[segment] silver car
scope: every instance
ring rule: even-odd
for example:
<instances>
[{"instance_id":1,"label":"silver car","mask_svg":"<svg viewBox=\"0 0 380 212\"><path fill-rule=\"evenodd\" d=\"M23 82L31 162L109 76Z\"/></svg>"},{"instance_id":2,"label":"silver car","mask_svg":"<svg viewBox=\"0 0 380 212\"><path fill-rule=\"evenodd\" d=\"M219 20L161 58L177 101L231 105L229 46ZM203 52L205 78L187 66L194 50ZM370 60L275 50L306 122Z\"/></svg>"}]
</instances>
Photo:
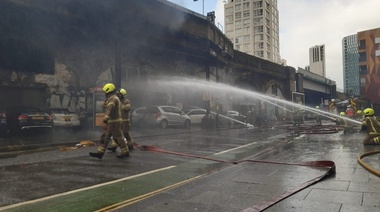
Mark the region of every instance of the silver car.
<instances>
[{"instance_id":1,"label":"silver car","mask_svg":"<svg viewBox=\"0 0 380 212\"><path fill-rule=\"evenodd\" d=\"M190 119L192 124L200 124L202 123L202 119L206 116L207 110L203 109L187 109L183 111L190 117Z\"/></svg>"},{"instance_id":2,"label":"silver car","mask_svg":"<svg viewBox=\"0 0 380 212\"><path fill-rule=\"evenodd\" d=\"M146 123L149 125L159 126L161 128L166 128L169 126L182 126L185 128L189 129L191 126L191 121L188 115L186 115L183 111L176 107L172 106L168 106L164 105L166 106L153 106L147 107L146 111L145 112Z\"/></svg>"}]
</instances>

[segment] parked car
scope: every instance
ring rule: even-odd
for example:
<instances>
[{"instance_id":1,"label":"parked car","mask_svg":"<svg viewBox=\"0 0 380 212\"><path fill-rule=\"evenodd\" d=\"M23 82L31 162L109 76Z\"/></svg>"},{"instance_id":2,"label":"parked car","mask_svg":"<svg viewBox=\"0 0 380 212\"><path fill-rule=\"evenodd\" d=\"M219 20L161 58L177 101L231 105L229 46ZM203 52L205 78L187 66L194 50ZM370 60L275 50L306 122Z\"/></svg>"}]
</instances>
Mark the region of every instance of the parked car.
<instances>
[{"instance_id":1,"label":"parked car","mask_svg":"<svg viewBox=\"0 0 380 212\"><path fill-rule=\"evenodd\" d=\"M190 128L191 126L191 122L190 117L183 112L183 111L176 107L172 106L149 106L151 107L147 107L145 114L146 120L148 125L158 126L162 128L166 128L169 126L182 126L185 128Z\"/></svg>"},{"instance_id":2,"label":"parked car","mask_svg":"<svg viewBox=\"0 0 380 212\"><path fill-rule=\"evenodd\" d=\"M10 107L6 109L7 122L11 133L15 133L26 130L31 129L51 129L53 125L52 119L50 115L47 113L41 111L40 109L32 107L24 106L16 106L14 107Z\"/></svg>"},{"instance_id":3,"label":"parked car","mask_svg":"<svg viewBox=\"0 0 380 212\"><path fill-rule=\"evenodd\" d=\"M140 107L138 108L137 108L132 111L130 119L131 119L131 124L134 126L140 127L145 125L145 115L146 107Z\"/></svg>"},{"instance_id":4,"label":"parked car","mask_svg":"<svg viewBox=\"0 0 380 212\"><path fill-rule=\"evenodd\" d=\"M8 135L9 131L9 129L6 117L6 113L4 112L0 112L0 136L4 136Z\"/></svg>"},{"instance_id":5,"label":"parked car","mask_svg":"<svg viewBox=\"0 0 380 212\"><path fill-rule=\"evenodd\" d=\"M45 111L52 117L53 125L53 127L62 127L76 129L80 128L80 121L79 117L76 113L72 112L71 113L68 109L60 108L50 108Z\"/></svg>"},{"instance_id":6,"label":"parked car","mask_svg":"<svg viewBox=\"0 0 380 212\"><path fill-rule=\"evenodd\" d=\"M189 116L192 124L201 124L202 122L202 120L205 116L207 112L207 110L203 109L184 109L183 111Z\"/></svg>"},{"instance_id":7,"label":"parked car","mask_svg":"<svg viewBox=\"0 0 380 212\"><path fill-rule=\"evenodd\" d=\"M246 122L246 116L241 114L237 111L230 110L232 111L227 111L226 114L226 116L239 121L242 122Z\"/></svg>"}]
</instances>

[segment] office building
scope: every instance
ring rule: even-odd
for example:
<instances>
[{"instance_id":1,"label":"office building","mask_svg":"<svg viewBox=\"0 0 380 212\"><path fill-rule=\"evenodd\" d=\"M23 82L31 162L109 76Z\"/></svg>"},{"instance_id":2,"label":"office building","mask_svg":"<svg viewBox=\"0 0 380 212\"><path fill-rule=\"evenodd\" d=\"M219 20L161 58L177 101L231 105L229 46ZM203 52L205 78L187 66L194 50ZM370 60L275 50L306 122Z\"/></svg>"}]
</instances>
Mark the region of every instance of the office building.
<instances>
[{"instance_id":1,"label":"office building","mask_svg":"<svg viewBox=\"0 0 380 212\"><path fill-rule=\"evenodd\" d=\"M325 46L324 44L322 45L317 45L309 49L309 60L310 72L314 73L321 76L326 77L326 73L325 66L326 68L325 55Z\"/></svg>"},{"instance_id":2,"label":"office building","mask_svg":"<svg viewBox=\"0 0 380 212\"><path fill-rule=\"evenodd\" d=\"M359 59L358 48L357 35L355 34L343 38L342 41L342 45L343 77L343 83L344 93L348 94L351 96L359 96L360 94L359 77Z\"/></svg>"},{"instance_id":3,"label":"office building","mask_svg":"<svg viewBox=\"0 0 380 212\"><path fill-rule=\"evenodd\" d=\"M283 62L280 57L279 46L279 23L277 5L277 0L226 0L224 5L225 15L225 25L224 27L226 36L234 43L234 49L239 51L265 59L275 63L281 63Z\"/></svg>"},{"instance_id":4,"label":"office building","mask_svg":"<svg viewBox=\"0 0 380 212\"><path fill-rule=\"evenodd\" d=\"M373 103L380 104L380 28L379 28L369 30L360 32L357 33L357 37L359 46L359 66L360 88L360 96L370 99Z\"/></svg>"}]
</instances>

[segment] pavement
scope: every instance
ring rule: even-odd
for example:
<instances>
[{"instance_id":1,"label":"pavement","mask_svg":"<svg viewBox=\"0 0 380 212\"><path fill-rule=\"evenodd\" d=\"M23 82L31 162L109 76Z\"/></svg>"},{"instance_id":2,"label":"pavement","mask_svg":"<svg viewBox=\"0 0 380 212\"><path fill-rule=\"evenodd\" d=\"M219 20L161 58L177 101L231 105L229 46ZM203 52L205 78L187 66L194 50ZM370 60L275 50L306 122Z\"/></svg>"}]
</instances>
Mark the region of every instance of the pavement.
<instances>
[{"instance_id":1,"label":"pavement","mask_svg":"<svg viewBox=\"0 0 380 212\"><path fill-rule=\"evenodd\" d=\"M264 143L250 142L244 145L201 158L195 158L176 165L154 170L148 173L134 175L105 184L89 187L32 203L15 207L2 207L0 211L38 211L42 209L46 211L174 211L330 211L338 212L379 211L380 203L380 177L358 163L358 157L364 153L379 152L380 146L361 144L365 134L361 132L345 134L341 131L317 134L312 122L304 124L311 127L312 132L292 130L285 133L279 129L270 129L264 132L270 135ZM369 166L376 170L380 170L379 154L371 154L361 159ZM258 131L240 131L232 129L231 133L236 141L247 139L243 134L249 132L251 137L258 135ZM333 170L330 165L317 166L305 163L310 161L333 162L335 166ZM136 137L156 137L146 132L141 134L135 133ZM91 204L83 204L86 198L91 198ZM99 197L100 192L106 195ZM57 210L57 204L62 206ZM200 129L191 129L195 132Z\"/></svg>"}]
</instances>

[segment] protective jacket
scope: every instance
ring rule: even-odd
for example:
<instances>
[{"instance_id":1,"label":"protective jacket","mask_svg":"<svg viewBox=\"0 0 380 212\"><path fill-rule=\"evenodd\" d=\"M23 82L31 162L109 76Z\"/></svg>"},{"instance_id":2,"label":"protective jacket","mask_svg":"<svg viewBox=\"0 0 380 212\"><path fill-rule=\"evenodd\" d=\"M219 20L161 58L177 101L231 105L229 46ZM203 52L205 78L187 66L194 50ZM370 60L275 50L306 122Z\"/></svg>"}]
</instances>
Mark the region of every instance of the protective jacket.
<instances>
[{"instance_id":1,"label":"protective jacket","mask_svg":"<svg viewBox=\"0 0 380 212\"><path fill-rule=\"evenodd\" d=\"M370 116L369 117L365 117L365 118L362 124L366 130L367 134L367 135L363 142L365 144L380 144L380 123L376 117Z\"/></svg>"},{"instance_id":2,"label":"protective jacket","mask_svg":"<svg viewBox=\"0 0 380 212\"><path fill-rule=\"evenodd\" d=\"M120 106L120 102L119 98L115 95L110 95L112 96L108 97L105 103L105 115L104 120L108 123L112 123L117 122L121 123L121 115Z\"/></svg>"}]
</instances>

